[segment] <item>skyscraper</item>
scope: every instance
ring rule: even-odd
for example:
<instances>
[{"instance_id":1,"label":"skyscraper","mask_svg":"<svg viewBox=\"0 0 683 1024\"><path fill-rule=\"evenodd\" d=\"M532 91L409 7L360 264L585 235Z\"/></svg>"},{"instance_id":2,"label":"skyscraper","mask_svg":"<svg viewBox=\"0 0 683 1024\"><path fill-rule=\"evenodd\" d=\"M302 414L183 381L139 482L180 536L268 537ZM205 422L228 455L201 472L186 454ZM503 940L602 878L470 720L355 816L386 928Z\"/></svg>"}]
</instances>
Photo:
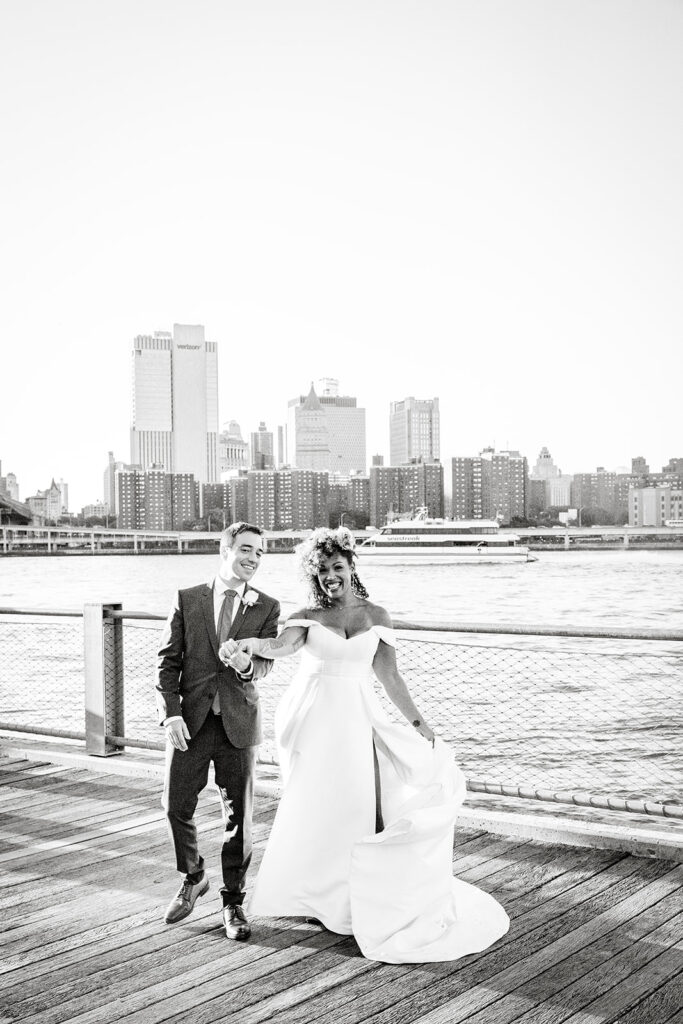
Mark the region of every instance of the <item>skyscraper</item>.
<instances>
[{"instance_id":1,"label":"skyscraper","mask_svg":"<svg viewBox=\"0 0 683 1024\"><path fill-rule=\"evenodd\" d=\"M275 469L274 456L274 444L273 433L267 430L265 422L261 421L259 425L258 431L251 433L251 469L258 470Z\"/></svg>"},{"instance_id":2,"label":"skyscraper","mask_svg":"<svg viewBox=\"0 0 683 1024\"><path fill-rule=\"evenodd\" d=\"M292 467L326 471L340 477L347 477L354 473L366 473L366 448L365 409L357 407L356 397L339 395L337 379L325 378L319 383L320 394L312 382L308 395L301 395L289 401L286 437L288 449L287 460Z\"/></svg>"},{"instance_id":3,"label":"skyscraper","mask_svg":"<svg viewBox=\"0 0 683 1024\"><path fill-rule=\"evenodd\" d=\"M529 515L536 516L546 508L568 506L570 499L571 476L562 474L559 468L555 464L548 448L544 446L541 450L534 466L529 475Z\"/></svg>"},{"instance_id":4,"label":"skyscraper","mask_svg":"<svg viewBox=\"0 0 683 1024\"><path fill-rule=\"evenodd\" d=\"M233 475L239 471L248 469L248 444L242 437L240 425L237 421L231 420L224 427L219 437L219 471L221 479L225 479L227 475Z\"/></svg>"},{"instance_id":5,"label":"skyscraper","mask_svg":"<svg viewBox=\"0 0 683 1024\"><path fill-rule=\"evenodd\" d=\"M426 400L417 400L413 397L408 397L403 400L390 403L390 464L395 467L419 460L426 462L438 461L440 457L440 423L438 398Z\"/></svg>"},{"instance_id":6,"label":"skyscraper","mask_svg":"<svg viewBox=\"0 0 683 1024\"><path fill-rule=\"evenodd\" d=\"M133 422L131 430L131 463L138 464L145 470L161 468L170 473L192 474L198 482L215 482L218 477L217 443L218 435L217 343L205 341L204 326L174 324L172 335L166 332L156 332L151 336L136 336L133 347Z\"/></svg>"}]
</instances>

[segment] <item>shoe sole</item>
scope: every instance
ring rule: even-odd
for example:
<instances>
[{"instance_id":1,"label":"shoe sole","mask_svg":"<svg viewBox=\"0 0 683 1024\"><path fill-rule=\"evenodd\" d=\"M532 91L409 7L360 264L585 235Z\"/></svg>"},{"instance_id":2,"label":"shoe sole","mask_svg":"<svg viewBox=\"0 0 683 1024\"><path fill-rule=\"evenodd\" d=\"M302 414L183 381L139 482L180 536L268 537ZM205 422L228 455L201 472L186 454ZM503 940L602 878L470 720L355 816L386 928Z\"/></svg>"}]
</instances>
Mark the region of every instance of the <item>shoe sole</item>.
<instances>
[{"instance_id":1,"label":"shoe sole","mask_svg":"<svg viewBox=\"0 0 683 1024\"><path fill-rule=\"evenodd\" d=\"M165 916L164 923L169 924L175 924L187 918L192 912L197 899L204 895L210 888L209 882L207 877L205 887L199 891L197 893L193 902L185 912L171 918Z\"/></svg>"}]
</instances>

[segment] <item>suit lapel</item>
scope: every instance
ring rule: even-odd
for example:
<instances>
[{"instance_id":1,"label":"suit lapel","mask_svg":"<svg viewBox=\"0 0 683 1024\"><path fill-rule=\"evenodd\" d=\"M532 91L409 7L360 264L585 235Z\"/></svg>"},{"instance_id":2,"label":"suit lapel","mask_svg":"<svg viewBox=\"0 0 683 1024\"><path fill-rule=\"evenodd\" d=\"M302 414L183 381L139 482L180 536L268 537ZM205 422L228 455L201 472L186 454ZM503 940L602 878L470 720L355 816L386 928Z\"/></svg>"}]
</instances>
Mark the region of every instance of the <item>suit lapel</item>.
<instances>
[{"instance_id":1,"label":"suit lapel","mask_svg":"<svg viewBox=\"0 0 683 1024\"><path fill-rule=\"evenodd\" d=\"M240 601L238 609L233 619L229 635L230 638L235 638L252 612L254 605L246 606ZM244 591L244 595L250 592L256 593L258 602L259 592L248 586ZM248 631L244 634L247 636L251 635Z\"/></svg>"},{"instance_id":2,"label":"suit lapel","mask_svg":"<svg viewBox=\"0 0 683 1024\"><path fill-rule=\"evenodd\" d=\"M216 657L218 653L218 646L214 615L213 587L208 584L202 596L202 607L204 618L212 648Z\"/></svg>"}]
</instances>

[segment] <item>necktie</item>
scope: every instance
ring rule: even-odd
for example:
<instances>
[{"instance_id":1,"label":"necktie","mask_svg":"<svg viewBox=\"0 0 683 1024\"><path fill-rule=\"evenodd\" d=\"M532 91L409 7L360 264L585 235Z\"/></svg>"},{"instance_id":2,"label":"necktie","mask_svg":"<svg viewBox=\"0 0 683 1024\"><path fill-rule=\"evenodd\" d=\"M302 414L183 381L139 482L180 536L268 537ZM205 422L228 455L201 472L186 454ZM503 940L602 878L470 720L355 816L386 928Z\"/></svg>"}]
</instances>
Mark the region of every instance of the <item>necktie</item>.
<instances>
[{"instance_id":1,"label":"necktie","mask_svg":"<svg viewBox=\"0 0 683 1024\"><path fill-rule=\"evenodd\" d=\"M232 615L234 606L234 602L237 595L236 591L228 589L225 593L223 603L219 617L217 633L218 642L219 646L228 639L228 636L232 622Z\"/></svg>"},{"instance_id":2,"label":"necktie","mask_svg":"<svg viewBox=\"0 0 683 1024\"><path fill-rule=\"evenodd\" d=\"M217 636L219 648L228 637L232 621L232 615L234 606L234 602L237 595L236 591L228 589L226 590L218 621ZM216 714L220 714L220 702L218 690L213 700L212 707L212 711Z\"/></svg>"}]
</instances>

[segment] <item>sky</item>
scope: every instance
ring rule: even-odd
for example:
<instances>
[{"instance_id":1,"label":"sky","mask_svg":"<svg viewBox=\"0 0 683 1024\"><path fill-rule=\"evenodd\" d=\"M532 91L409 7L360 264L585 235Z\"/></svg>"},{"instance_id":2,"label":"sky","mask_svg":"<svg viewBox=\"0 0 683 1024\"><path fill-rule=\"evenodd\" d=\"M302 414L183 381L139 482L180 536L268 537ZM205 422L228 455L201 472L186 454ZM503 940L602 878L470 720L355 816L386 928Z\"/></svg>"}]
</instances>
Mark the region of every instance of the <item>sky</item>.
<instances>
[{"instance_id":1,"label":"sky","mask_svg":"<svg viewBox=\"0 0 683 1024\"><path fill-rule=\"evenodd\" d=\"M565 474L630 466L631 457L643 454L655 470L683 451L681 388L683 321L683 2L674 0L128 0L0 0L0 457L3 471L17 474L22 500L60 477L69 482L71 510L101 498L107 452L129 461L132 339L179 323L202 324L219 347L220 424L236 418L246 438L262 419L273 430L286 420L287 402L320 377L331 376L367 410L368 454L389 454L389 402L410 396L441 399L441 459L477 454L486 445L520 450L532 465L544 444Z\"/></svg>"}]
</instances>

